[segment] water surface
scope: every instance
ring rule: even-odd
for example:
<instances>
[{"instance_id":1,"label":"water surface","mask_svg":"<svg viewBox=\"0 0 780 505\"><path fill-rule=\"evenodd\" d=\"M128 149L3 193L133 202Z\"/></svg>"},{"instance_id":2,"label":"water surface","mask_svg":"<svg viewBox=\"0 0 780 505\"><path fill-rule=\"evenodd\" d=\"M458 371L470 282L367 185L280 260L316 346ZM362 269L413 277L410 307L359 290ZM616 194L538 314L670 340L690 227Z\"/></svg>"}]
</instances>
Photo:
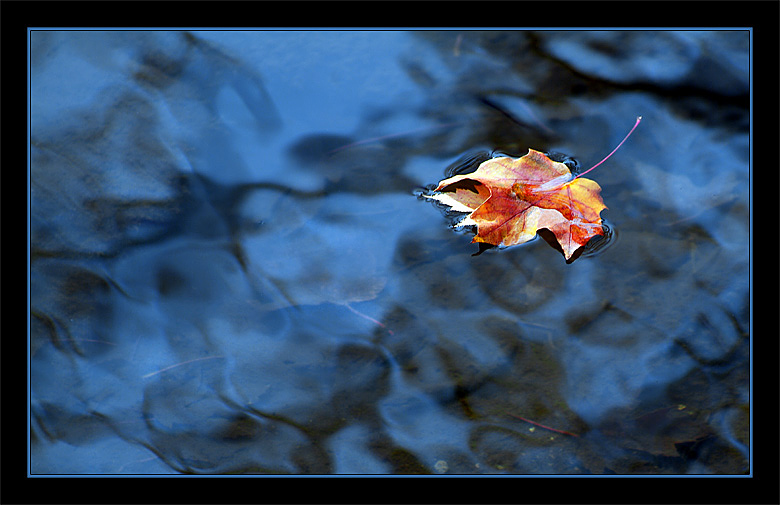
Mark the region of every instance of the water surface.
<instances>
[{"instance_id":1,"label":"water surface","mask_svg":"<svg viewBox=\"0 0 780 505\"><path fill-rule=\"evenodd\" d=\"M742 474L750 471L750 299L749 32L454 31L235 31L231 32L41 31L31 32L30 461L32 474L335 474ZM479 255L467 232L454 231L438 207L417 197L422 189L444 178L446 169L479 152L524 155L528 148L564 153L588 169L616 146L640 114L644 122L613 157L588 175L600 183L612 236L607 245L570 263L544 240Z\"/></svg>"}]
</instances>

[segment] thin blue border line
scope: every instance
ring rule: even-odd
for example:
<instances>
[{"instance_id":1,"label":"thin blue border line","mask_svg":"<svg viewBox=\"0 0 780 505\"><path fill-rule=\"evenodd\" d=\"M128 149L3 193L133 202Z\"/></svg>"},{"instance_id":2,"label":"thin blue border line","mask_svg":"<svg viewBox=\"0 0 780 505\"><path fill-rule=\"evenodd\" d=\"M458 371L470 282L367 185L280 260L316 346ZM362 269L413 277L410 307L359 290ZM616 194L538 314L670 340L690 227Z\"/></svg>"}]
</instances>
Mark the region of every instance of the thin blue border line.
<instances>
[{"instance_id":1,"label":"thin blue border line","mask_svg":"<svg viewBox=\"0 0 780 505\"><path fill-rule=\"evenodd\" d=\"M624 28L596 27L584 28L518 26L512 27L457 27L453 28L443 27L366 27L362 28L346 27L245 27L241 28L169 27L152 28L144 27L110 27L106 28L84 27L52 27L41 26L37 27L28 27L28 50L29 48L29 32L37 30L42 31L150 31L154 32L177 31L191 31L195 32L212 31L230 32L243 31L247 32L256 31L305 31L309 32L324 31L373 31L377 32L386 31L400 31L404 32L427 31L607 31L611 32L624 31L750 31L752 44L752 27L721 27L713 28L691 27L632 27Z\"/></svg>"},{"instance_id":2,"label":"thin blue border line","mask_svg":"<svg viewBox=\"0 0 780 505\"><path fill-rule=\"evenodd\" d=\"M748 30L750 34L749 51L749 69L750 91L749 119L750 123L749 146L749 265L749 295L750 305L749 328L749 360L750 364L749 385L749 399L750 403L749 408L750 417L749 424L750 427L749 460L750 469L749 476L753 477L753 442L754 438L753 423L754 419L753 406L754 378L753 369L753 340L754 336L753 327L753 212L753 143L753 90L754 86L753 73L753 32L752 28Z\"/></svg>"},{"instance_id":3,"label":"thin blue border line","mask_svg":"<svg viewBox=\"0 0 780 505\"><path fill-rule=\"evenodd\" d=\"M30 30L28 27L27 46L27 210L27 277L28 281L27 286L27 357L28 361L27 380L27 397L28 401L27 416L27 466L28 478L31 473L31 445L30 441L31 433L31 356L30 352L31 332L31 281L31 263L30 259L31 237L31 121L31 71Z\"/></svg>"},{"instance_id":4,"label":"thin blue border line","mask_svg":"<svg viewBox=\"0 0 780 505\"><path fill-rule=\"evenodd\" d=\"M566 478L581 479L604 478L608 479L625 478L633 479L640 478L659 478L663 479L674 478L706 479L711 478L719 479L726 478L749 478L753 475L719 474L580 474L440 474L243 474L239 475L231 474L186 474L173 473L169 474L42 474L28 475L29 478L152 478L271 478L309 478L313 479L322 478L406 478L470 478L481 479L485 478L498 479L510 478L515 479Z\"/></svg>"},{"instance_id":5,"label":"thin blue border line","mask_svg":"<svg viewBox=\"0 0 780 505\"><path fill-rule=\"evenodd\" d=\"M753 456L753 329L753 209L752 201L753 181L753 27L686 28L682 27L656 28L536 28L532 27L514 28L384 28L380 29L328 28L317 29L307 28L232 28L228 29L214 28L81 28L27 27L27 279L27 357L28 361L27 382L27 478L122 477L153 477L222 478L226 477L249 478L277 477L290 478L377 478L411 477L415 478L458 477L485 478L664 478L672 477L687 478L752 478L754 473ZM32 474L31 469L30 437L31 433L31 359L30 351L31 329L30 321L31 307L30 277L31 273L30 251L31 239L31 155L31 31L43 31L253 31L361 31L474 31L478 30L495 31L509 30L518 31L532 30L537 31L743 31L749 31L749 79L750 83L749 112L750 129L749 138L749 296L750 303L749 324L750 375L749 380L749 410L750 414L749 473L745 475L696 474L656 475L577 475L557 474L541 475L499 474L459 475L342 474L304 474L270 475L262 474L240 475L128 474Z\"/></svg>"}]
</instances>

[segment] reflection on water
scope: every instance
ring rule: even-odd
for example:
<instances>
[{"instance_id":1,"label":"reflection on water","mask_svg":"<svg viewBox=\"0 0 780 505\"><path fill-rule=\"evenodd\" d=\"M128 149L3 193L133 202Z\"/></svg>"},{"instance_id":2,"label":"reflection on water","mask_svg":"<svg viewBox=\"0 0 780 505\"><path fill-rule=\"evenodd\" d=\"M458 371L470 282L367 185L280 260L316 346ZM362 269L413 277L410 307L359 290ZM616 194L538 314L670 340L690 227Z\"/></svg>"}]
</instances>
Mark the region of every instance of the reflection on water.
<instances>
[{"instance_id":1,"label":"reflection on water","mask_svg":"<svg viewBox=\"0 0 780 505\"><path fill-rule=\"evenodd\" d=\"M35 474L62 473L345 473L532 474L749 473L749 97L747 32L60 32L36 31L31 34L31 469ZM436 208L415 195L451 173L464 173L499 151L517 157L531 148L560 153L590 167L624 138L626 121L645 117L631 141L590 175L602 186L608 235L570 264L542 239L476 256L468 233L454 233Z\"/></svg>"}]
</instances>

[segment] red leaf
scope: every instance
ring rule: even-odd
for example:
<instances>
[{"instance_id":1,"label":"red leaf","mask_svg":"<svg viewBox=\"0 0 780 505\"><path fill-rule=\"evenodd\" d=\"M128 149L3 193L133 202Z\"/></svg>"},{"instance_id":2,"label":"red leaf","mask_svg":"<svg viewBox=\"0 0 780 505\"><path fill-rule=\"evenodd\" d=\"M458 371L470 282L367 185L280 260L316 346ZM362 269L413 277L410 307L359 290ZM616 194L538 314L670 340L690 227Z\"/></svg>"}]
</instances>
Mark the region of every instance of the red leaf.
<instances>
[{"instance_id":1,"label":"red leaf","mask_svg":"<svg viewBox=\"0 0 780 505\"><path fill-rule=\"evenodd\" d=\"M507 246L524 243L535 237L539 229L548 229L553 233L561 247L567 260L593 237L604 234L600 212L607 208L600 195L601 188L595 181L581 177L605 161L624 143L641 121L640 115L634 126L615 149L600 162L574 178L566 164L553 161L541 152L532 149L522 158L501 157L490 159L482 163L474 173L459 175L440 181L433 194L425 196L438 201L457 211L470 213L456 226L477 225L477 233L472 241Z\"/></svg>"},{"instance_id":2,"label":"red leaf","mask_svg":"<svg viewBox=\"0 0 780 505\"><path fill-rule=\"evenodd\" d=\"M430 198L437 200L457 211L470 212L457 226L477 225L477 234L472 241L507 246L524 243L532 239L540 228L547 228L555 235L568 260L578 248L585 245L592 237L603 234L599 212L606 208L600 196L601 189L596 182L583 178L574 178L565 164L553 161L540 152L530 149L528 154L520 158L501 157L484 161L474 173L459 175L441 181ZM468 185L461 181L472 181Z\"/></svg>"}]
</instances>

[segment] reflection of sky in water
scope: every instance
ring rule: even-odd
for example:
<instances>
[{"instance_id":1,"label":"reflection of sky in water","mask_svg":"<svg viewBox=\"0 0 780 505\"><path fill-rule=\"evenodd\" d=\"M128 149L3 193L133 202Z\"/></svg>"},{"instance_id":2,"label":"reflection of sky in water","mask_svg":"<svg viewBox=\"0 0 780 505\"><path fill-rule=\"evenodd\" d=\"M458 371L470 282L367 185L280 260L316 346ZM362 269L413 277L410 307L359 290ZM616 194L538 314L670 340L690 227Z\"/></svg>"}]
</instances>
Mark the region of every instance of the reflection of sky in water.
<instances>
[{"instance_id":1,"label":"reflection of sky in water","mask_svg":"<svg viewBox=\"0 0 780 505\"><path fill-rule=\"evenodd\" d=\"M577 32L524 34L359 32L204 32L195 34L132 32L36 32L32 34L31 298L32 471L46 473L284 472L289 473L604 473L741 473L748 467L748 146L743 34L622 34L620 50L609 49L612 35ZM624 136L638 114L644 122L617 154L594 172L609 210L603 214L617 232L609 247L569 264L542 240L474 257L468 234L453 232L435 207L414 197L414 190L442 179L446 166L478 149L523 155L529 147L571 154L587 169L608 153ZM716 70L725 76L716 86L699 77ZM696 459L677 449L677 442L697 447ZM532 41L555 58L546 60L529 48ZM586 78L568 73L558 60L574 65ZM604 88L601 78L635 90ZM579 439L544 426L579 434Z\"/></svg>"}]
</instances>

